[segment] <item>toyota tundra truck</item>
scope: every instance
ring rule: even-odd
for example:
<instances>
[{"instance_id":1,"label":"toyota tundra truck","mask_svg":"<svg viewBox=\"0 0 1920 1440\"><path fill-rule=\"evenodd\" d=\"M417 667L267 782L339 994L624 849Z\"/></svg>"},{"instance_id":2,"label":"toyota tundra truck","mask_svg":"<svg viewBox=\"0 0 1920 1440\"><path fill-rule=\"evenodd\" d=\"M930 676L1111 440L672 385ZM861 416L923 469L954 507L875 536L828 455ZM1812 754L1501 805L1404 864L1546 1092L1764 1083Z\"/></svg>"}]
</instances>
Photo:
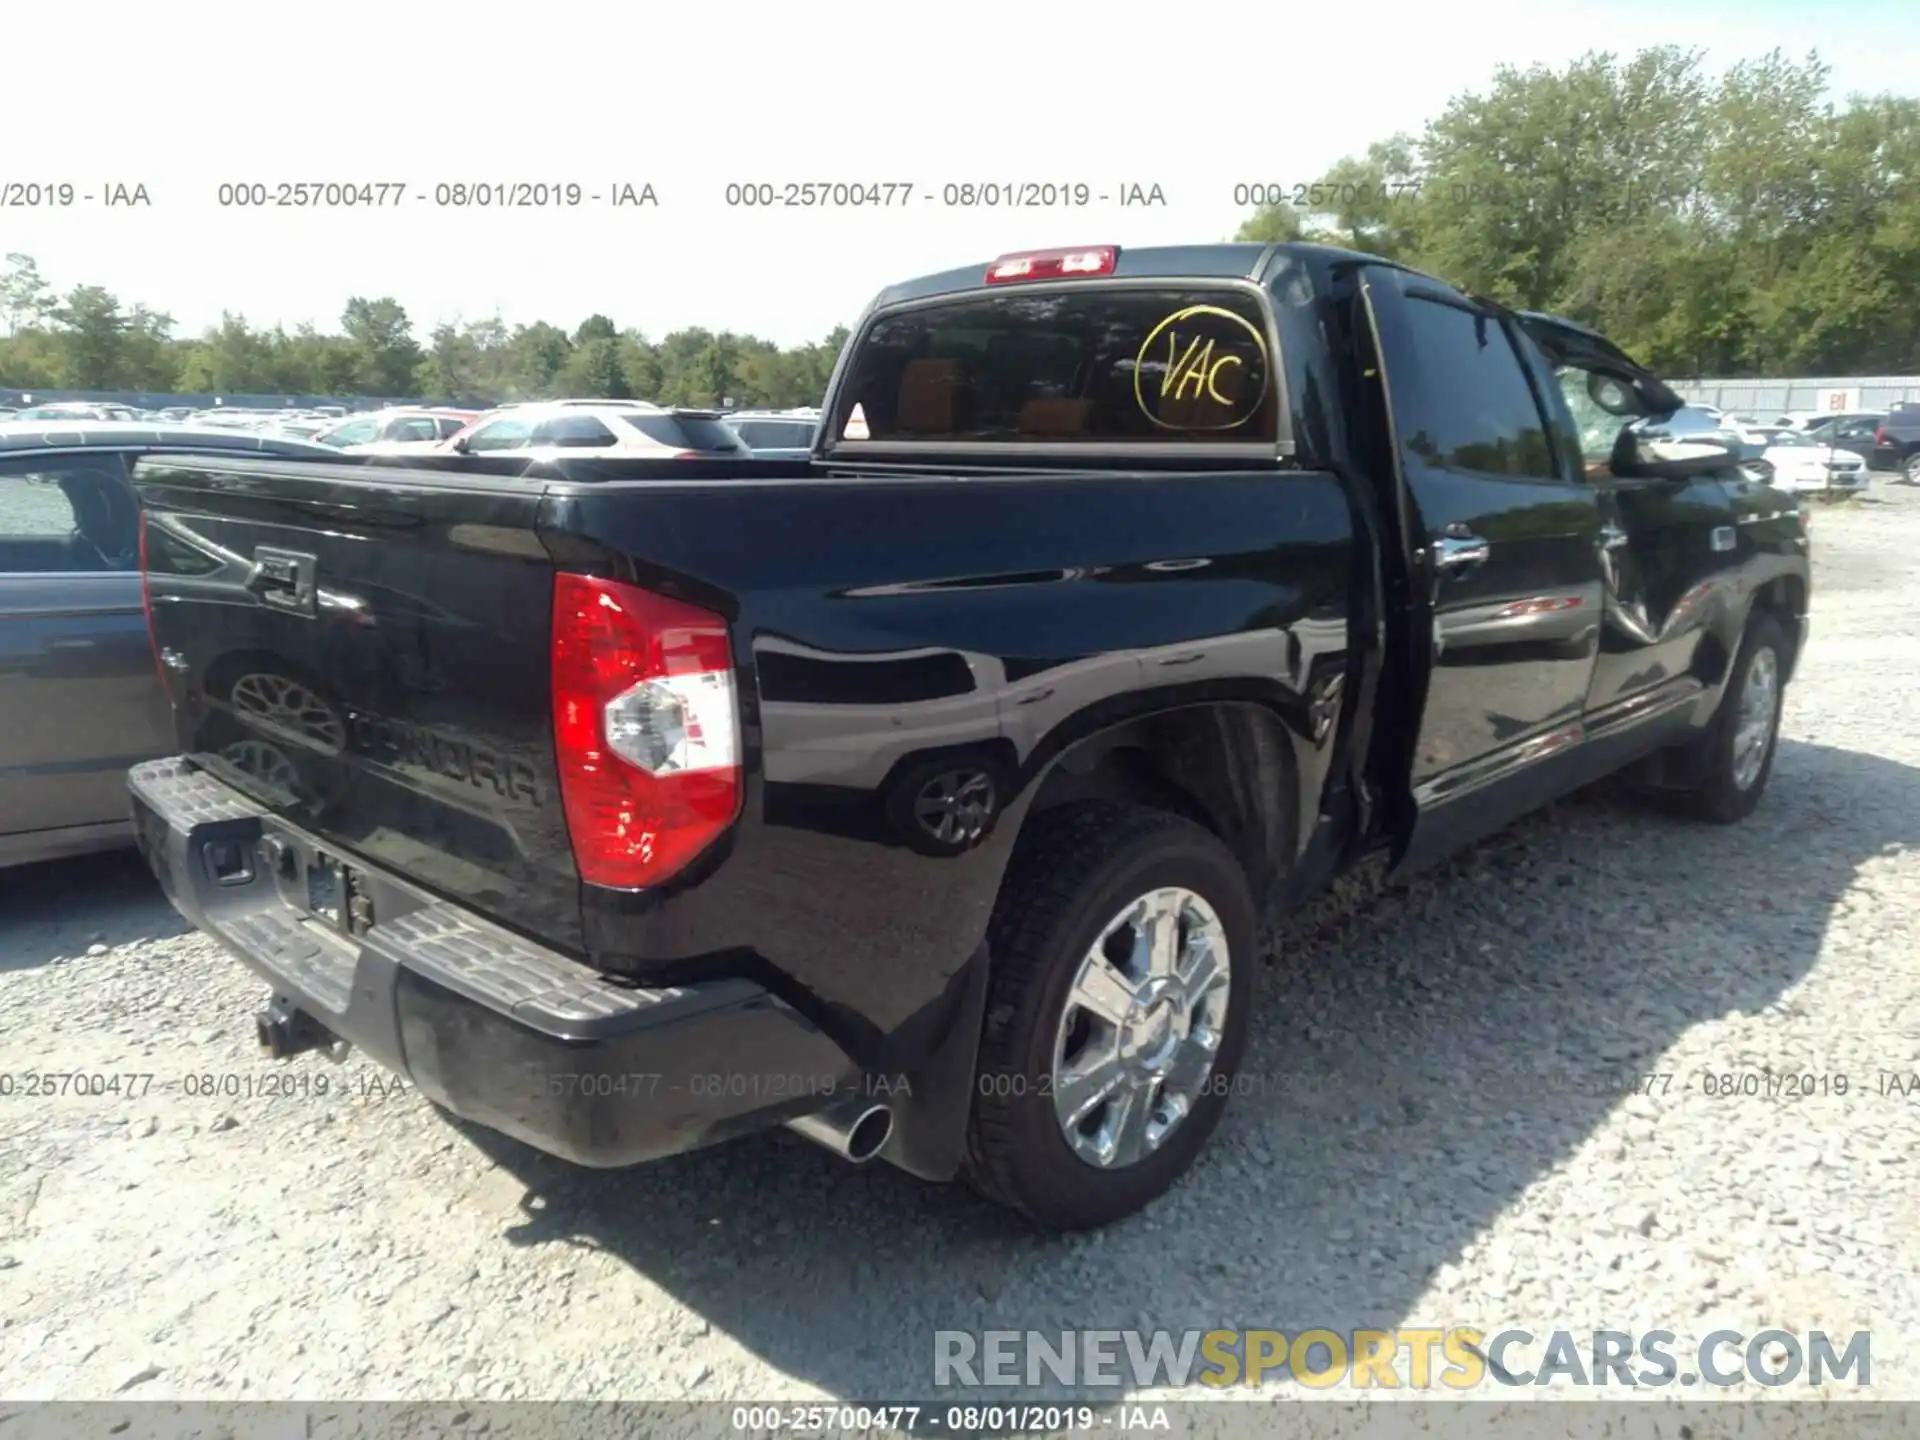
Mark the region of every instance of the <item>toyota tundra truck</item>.
<instances>
[{"instance_id":1,"label":"toyota tundra truck","mask_svg":"<svg viewBox=\"0 0 1920 1440\"><path fill-rule=\"evenodd\" d=\"M172 902L268 984L257 1032L270 1056L357 1046L452 1113L584 1166L619 1167L784 1125L857 1162L878 1157L932 1183L960 1179L1047 1229L1098 1227L1148 1204L1193 1164L1226 1108L1250 1033L1261 922L1363 860L1403 875L1613 771L1710 823L1741 820L1767 788L1784 690L1807 636L1806 516L1715 443L1648 439L1681 399L1601 335L1554 316L1514 312L1390 261L1308 244L1032 251L886 288L851 331L808 459L420 456L325 459L153 454L139 462L143 574L155 664L172 702L180 753L130 772L139 841Z\"/></svg>"}]
</instances>

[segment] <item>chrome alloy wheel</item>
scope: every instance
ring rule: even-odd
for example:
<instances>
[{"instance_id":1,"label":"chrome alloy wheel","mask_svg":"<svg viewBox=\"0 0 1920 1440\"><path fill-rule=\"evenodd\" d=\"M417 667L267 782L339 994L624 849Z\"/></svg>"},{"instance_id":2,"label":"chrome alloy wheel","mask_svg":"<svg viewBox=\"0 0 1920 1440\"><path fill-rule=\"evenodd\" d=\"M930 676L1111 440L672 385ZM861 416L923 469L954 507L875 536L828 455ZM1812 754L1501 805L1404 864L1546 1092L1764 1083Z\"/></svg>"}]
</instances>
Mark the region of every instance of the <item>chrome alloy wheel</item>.
<instances>
[{"instance_id":1,"label":"chrome alloy wheel","mask_svg":"<svg viewBox=\"0 0 1920 1440\"><path fill-rule=\"evenodd\" d=\"M1212 907L1195 892L1164 887L1137 898L1109 922L1079 965L1065 1004L1056 1037L1051 1079L1056 1118L1069 1145L1082 1161L1102 1169L1121 1169L1155 1152L1186 1118L1211 1075L1226 1021L1231 970L1225 931Z\"/></svg>"},{"instance_id":2,"label":"chrome alloy wheel","mask_svg":"<svg viewBox=\"0 0 1920 1440\"><path fill-rule=\"evenodd\" d=\"M1732 781L1739 791L1749 790L1759 777L1773 738L1779 703L1779 668L1775 649L1764 645L1754 651L1738 701L1732 747Z\"/></svg>"}]
</instances>

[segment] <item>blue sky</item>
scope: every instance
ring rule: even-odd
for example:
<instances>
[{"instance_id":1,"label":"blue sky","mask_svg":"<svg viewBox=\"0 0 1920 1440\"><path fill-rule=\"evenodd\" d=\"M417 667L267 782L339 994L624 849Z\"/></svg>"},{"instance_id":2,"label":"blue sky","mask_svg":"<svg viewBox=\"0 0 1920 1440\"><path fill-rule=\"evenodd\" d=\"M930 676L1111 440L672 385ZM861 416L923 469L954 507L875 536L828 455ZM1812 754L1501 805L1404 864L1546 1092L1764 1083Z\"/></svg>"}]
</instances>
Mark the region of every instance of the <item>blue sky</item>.
<instances>
[{"instance_id":1,"label":"blue sky","mask_svg":"<svg viewBox=\"0 0 1920 1440\"><path fill-rule=\"evenodd\" d=\"M553 0L494 24L485 6L340 4L291 11L225 4L111 4L93 6L81 50L9 67L9 112L61 121L8 135L0 181L146 185L150 208L0 209L0 250L31 253L57 287L93 282L171 313L189 334L236 310L256 323L335 323L346 296L393 294L424 331L436 322L492 316L573 324L595 309L655 335L695 323L799 343L850 319L889 280L1046 244L1159 243L1224 238L1246 213L1232 199L1237 182L1305 182L1331 161L1397 129L1415 129L1454 93L1483 85L1497 64L1561 63L1590 48L1628 52L1657 42L1704 48L1715 66L1769 51L1821 51L1839 92L1916 89L1920 51L1912 4L1528 0L1370 10L1225 0L1062 7L1055 22L1032 7L917 5L912 0L620 7ZM437 184L578 183L586 195L651 183L658 207L519 210L435 208ZM222 182L387 181L408 187L402 206L344 211L223 209ZM1009 209L948 207L946 185L1084 182L1094 195L1159 185L1164 208ZM728 182L911 182L913 200L877 210L730 208Z\"/></svg>"}]
</instances>

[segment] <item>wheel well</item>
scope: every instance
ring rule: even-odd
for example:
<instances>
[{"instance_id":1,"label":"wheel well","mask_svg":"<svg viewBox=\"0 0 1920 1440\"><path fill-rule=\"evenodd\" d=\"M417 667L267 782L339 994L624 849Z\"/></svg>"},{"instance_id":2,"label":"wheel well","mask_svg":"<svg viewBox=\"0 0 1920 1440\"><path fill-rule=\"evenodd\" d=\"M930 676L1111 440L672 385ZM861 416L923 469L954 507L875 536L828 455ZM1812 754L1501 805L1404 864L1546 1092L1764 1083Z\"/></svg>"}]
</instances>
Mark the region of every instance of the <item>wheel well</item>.
<instances>
[{"instance_id":1,"label":"wheel well","mask_svg":"<svg viewBox=\"0 0 1920 1440\"><path fill-rule=\"evenodd\" d=\"M1752 608L1754 614L1767 613L1779 619L1786 633L1789 651L1785 658L1786 677L1790 678L1795 666L1800 635L1798 620L1806 612L1807 591L1805 579L1796 575L1778 576L1756 590Z\"/></svg>"},{"instance_id":2,"label":"wheel well","mask_svg":"<svg viewBox=\"0 0 1920 1440\"><path fill-rule=\"evenodd\" d=\"M1256 899L1269 909L1277 903L1295 847L1297 823L1297 778L1288 731L1277 715L1260 705L1239 703L1189 707L1135 720L1085 739L1063 753L1048 772L1033 802L1028 816L1075 801L1100 798L1176 813L1207 829L1228 846L1245 871Z\"/></svg>"}]
</instances>

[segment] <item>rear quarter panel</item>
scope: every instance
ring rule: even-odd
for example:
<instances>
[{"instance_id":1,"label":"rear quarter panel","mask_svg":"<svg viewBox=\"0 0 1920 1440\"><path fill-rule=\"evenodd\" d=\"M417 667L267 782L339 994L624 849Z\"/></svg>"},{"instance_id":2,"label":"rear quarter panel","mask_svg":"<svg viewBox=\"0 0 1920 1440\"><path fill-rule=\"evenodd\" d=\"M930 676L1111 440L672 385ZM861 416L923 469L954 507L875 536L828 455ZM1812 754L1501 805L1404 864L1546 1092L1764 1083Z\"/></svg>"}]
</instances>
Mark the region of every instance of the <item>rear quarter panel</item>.
<instances>
[{"instance_id":1,"label":"rear quarter panel","mask_svg":"<svg viewBox=\"0 0 1920 1440\"><path fill-rule=\"evenodd\" d=\"M982 942L999 883L1035 785L1072 744L1140 714L1229 699L1267 707L1291 735L1302 812L1316 808L1330 745L1312 710L1347 666L1355 522L1342 484L1324 473L1118 473L906 478L816 474L811 480L606 483L552 489L542 528L562 565L600 570L704 604L732 620L747 742L748 787L741 824L678 882L641 896L584 888L586 944L602 960L692 974L712 965L752 973L830 1027L871 1065L913 1053ZM990 758L1009 787L998 825L978 846L939 856L911 849L891 813L920 760L957 751Z\"/></svg>"}]
</instances>

